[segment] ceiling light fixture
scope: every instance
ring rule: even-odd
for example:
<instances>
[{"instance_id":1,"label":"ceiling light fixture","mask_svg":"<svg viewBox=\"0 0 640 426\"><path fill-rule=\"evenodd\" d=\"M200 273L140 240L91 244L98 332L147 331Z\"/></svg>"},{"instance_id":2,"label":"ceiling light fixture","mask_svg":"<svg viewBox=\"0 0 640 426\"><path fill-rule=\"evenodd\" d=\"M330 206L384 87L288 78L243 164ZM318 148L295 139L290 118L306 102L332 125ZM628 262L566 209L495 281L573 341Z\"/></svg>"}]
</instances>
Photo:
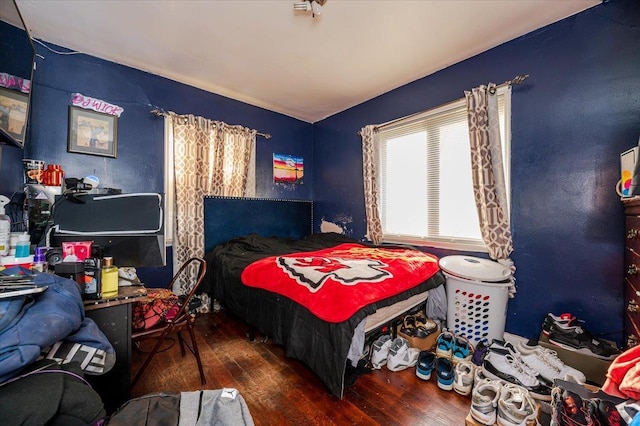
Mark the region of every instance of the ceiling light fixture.
<instances>
[{"instance_id":1,"label":"ceiling light fixture","mask_svg":"<svg viewBox=\"0 0 640 426\"><path fill-rule=\"evenodd\" d=\"M311 11L313 17L322 13L322 6L325 4L327 0L308 0L301 2L296 2L292 5L295 11L303 11L307 12Z\"/></svg>"}]
</instances>

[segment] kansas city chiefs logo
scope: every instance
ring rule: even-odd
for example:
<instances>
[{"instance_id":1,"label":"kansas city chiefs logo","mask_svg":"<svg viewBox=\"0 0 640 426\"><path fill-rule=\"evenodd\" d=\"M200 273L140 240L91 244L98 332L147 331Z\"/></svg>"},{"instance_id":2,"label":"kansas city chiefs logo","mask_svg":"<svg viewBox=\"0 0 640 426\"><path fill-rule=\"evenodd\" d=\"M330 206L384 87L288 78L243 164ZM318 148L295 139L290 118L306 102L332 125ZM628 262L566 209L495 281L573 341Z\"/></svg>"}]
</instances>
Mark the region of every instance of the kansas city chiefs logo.
<instances>
[{"instance_id":1,"label":"kansas city chiefs logo","mask_svg":"<svg viewBox=\"0 0 640 426\"><path fill-rule=\"evenodd\" d=\"M368 259L346 259L330 257L277 257L276 265L300 284L306 287L312 292L317 292L330 277L341 284L351 286L362 282L371 283L380 282L393 276L386 269L388 265L378 260Z\"/></svg>"}]
</instances>

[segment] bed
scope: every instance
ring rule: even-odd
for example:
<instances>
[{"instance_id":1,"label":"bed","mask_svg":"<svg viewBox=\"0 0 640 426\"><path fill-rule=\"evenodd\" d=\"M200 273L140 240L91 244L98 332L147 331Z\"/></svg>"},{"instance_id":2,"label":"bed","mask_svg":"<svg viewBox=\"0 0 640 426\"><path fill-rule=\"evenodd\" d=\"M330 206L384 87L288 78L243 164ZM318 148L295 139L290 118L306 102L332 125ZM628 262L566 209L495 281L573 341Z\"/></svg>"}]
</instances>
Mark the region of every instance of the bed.
<instances>
[{"instance_id":1,"label":"bed","mask_svg":"<svg viewBox=\"0 0 640 426\"><path fill-rule=\"evenodd\" d=\"M392 246L378 247L335 233L311 234L313 206L311 202L215 197L206 197L205 202L205 258L209 267L202 287L228 309L260 333L285 347L286 355L302 361L319 377L333 395L341 399L344 393L347 362L363 350L365 340L376 330L391 323L403 313L424 305L429 290L443 285L445 279L437 267L437 258L417 250ZM306 274L310 265L314 275L318 269L335 271L331 262L318 268L317 259L337 259L349 265L339 267L340 271L355 273L355 263L365 263L369 291L358 281L358 285L351 275L337 279L334 272L331 279ZM399 267L400 260L412 256L414 269L418 262L422 271L415 269L404 272L386 268ZM359 255L374 252L374 260L345 260L349 252ZM393 286L385 275L390 271L399 278ZM359 289L361 300L351 302L353 289ZM276 287L279 279L298 283ZM246 212L260 212L255 219L247 218ZM310 302L306 300L311 295L320 301ZM299 273L301 260L305 274ZM234 229L234 222L241 222L238 229ZM340 281L341 286L330 280ZM280 225L284 229L272 229Z\"/></svg>"}]
</instances>

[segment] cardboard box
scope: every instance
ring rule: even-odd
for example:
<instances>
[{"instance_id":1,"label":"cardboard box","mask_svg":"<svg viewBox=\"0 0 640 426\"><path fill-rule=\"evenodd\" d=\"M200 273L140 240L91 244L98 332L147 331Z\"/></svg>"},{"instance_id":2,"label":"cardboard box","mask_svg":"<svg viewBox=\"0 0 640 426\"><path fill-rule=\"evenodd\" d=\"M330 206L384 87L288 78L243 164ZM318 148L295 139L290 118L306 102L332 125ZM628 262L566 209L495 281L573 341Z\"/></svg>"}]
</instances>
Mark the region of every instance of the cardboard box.
<instances>
[{"instance_id":1,"label":"cardboard box","mask_svg":"<svg viewBox=\"0 0 640 426\"><path fill-rule=\"evenodd\" d=\"M538 343L539 345L552 350L556 352L559 358L566 364L581 371L585 374L587 381L602 387L606 379L606 374L612 361L603 359L583 353L564 349L550 343L546 335L541 332Z\"/></svg>"},{"instance_id":2,"label":"cardboard box","mask_svg":"<svg viewBox=\"0 0 640 426\"><path fill-rule=\"evenodd\" d=\"M405 334L401 332L401 328L402 324L398 324L396 331L397 331L397 336L405 338L408 342L410 347L418 349L422 351L426 350L429 351L435 349L437 339L441 332L440 327L435 331L426 337L422 338L413 337Z\"/></svg>"},{"instance_id":3,"label":"cardboard box","mask_svg":"<svg viewBox=\"0 0 640 426\"><path fill-rule=\"evenodd\" d=\"M488 426L477 421L472 417L470 413L469 413L465 419L465 426ZM539 414L538 419L538 423L541 425L545 426L550 424L550 418L545 418L547 417L541 418ZM527 426L536 426L536 422L533 420L527 422ZM498 423L494 423L495 426Z\"/></svg>"}]
</instances>

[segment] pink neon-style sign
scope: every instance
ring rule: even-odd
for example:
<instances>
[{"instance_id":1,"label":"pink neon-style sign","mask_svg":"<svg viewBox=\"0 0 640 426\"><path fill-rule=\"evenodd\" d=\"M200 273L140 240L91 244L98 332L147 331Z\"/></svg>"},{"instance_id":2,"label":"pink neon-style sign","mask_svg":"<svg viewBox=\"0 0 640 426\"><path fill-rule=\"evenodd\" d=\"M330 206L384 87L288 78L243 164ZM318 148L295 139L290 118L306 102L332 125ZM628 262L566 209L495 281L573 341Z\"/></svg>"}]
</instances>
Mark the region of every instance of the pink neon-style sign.
<instances>
[{"instance_id":1,"label":"pink neon-style sign","mask_svg":"<svg viewBox=\"0 0 640 426\"><path fill-rule=\"evenodd\" d=\"M86 109L90 109L99 112L117 116L119 118L124 110L121 106L114 105L104 101L80 94L81 93L74 93L72 96L72 105Z\"/></svg>"}]
</instances>

